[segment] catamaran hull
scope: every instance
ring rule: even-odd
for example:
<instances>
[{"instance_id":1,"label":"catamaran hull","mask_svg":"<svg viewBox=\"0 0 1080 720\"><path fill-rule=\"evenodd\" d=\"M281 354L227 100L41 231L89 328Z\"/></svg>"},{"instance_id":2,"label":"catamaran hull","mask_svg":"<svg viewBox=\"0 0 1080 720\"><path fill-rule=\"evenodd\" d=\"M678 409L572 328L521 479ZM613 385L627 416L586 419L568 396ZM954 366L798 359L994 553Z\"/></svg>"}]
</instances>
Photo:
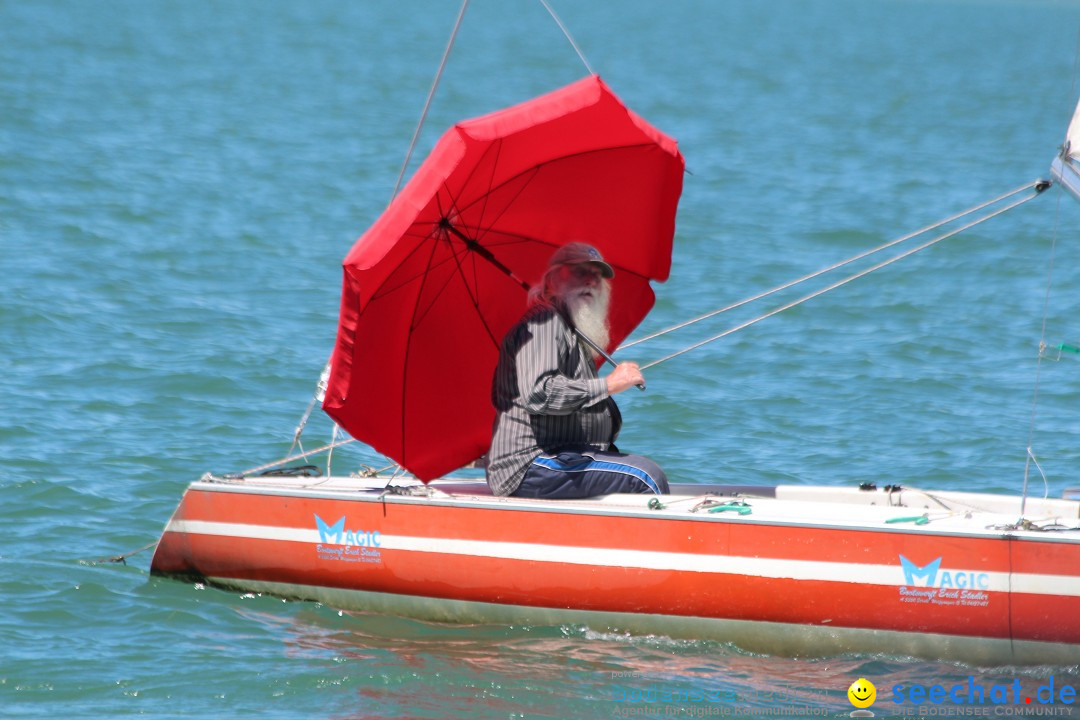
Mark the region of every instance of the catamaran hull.
<instances>
[{"instance_id":1,"label":"catamaran hull","mask_svg":"<svg viewBox=\"0 0 1080 720\"><path fill-rule=\"evenodd\" d=\"M1080 531L1006 529L1019 515L1008 512L1017 500L985 495L938 495L849 491L825 488L761 488L767 495L729 506L731 489L682 486L658 508L649 508L647 496L612 496L603 500L543 502L490 497L478 485L448 484L416 495L388 494L364 481L342 478L305 480L268 478L237 481L205 480L191 485L162 535L151 566L154 574L198 578L219 586L320 602L336 608L398 614L440 621L585 625L597 629L728 641L751 651L817 657L845 652L878 652L988 664L1029 663L1076 664L1080 657ZM1034 508L1060 526L1076 527L1080 503L1058 499Z\"/></svg>"}]
</instances>

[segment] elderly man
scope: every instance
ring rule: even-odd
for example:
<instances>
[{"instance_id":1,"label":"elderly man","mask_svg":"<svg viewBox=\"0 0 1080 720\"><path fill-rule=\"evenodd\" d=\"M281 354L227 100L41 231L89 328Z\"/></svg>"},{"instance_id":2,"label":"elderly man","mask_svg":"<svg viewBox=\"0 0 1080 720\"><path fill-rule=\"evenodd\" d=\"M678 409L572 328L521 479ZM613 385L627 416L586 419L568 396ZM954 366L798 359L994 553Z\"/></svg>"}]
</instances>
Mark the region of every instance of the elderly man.
<instances>
[{"instance_id":1,"label":"elderly man","mask_svg":"<svg viewBox=\"0 0 1080 720\"><path fill-rule=\"evenodd\" d=\"M611 396L645 381L636 363L622 362L603 379L597 375L594 352L574 332L585 335L602 348L609 343L607 316L612 268L595 248L582 243L570 243L554 252L542 282L531 290L527 312L503 340L491 395L497 411L487 469L487 481L496 495L536 498L580 498L619 492L668 493L668 481L660 466L645 457L619 453L613 444L621 426L621 413Z\"/></svg>"}]
</instances>

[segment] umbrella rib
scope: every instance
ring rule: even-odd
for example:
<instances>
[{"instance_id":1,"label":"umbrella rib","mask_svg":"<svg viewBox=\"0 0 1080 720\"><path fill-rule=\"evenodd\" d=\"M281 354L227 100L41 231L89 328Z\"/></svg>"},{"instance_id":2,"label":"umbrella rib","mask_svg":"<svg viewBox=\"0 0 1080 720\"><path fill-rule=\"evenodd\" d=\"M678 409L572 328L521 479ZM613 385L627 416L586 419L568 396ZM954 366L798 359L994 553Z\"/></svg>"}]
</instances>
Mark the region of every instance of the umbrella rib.
<instances>
[{"instance_id":1,"label":"umbrella rib","mask_svg":"<svg viewBox=\"0 0 1080 720\"><path fill-rule=\"evenodd\" d=\"M511 245L527 243L533 243L546 246L554 250L559 244L538 238L518 233L513 233L502 230L496 230L497 234L513 239L505 242L489 242L486 246L490 248L501 247L507 247ZM372 299L380 299L407 286L427 271L422 270L403 278L392 286L385 283L372 295ZM478 237L495 230L489 227L472 227L463 225L465 232L474 231ZM615 264L620 273L627 273L644 279L646 275ZM437 269L446 263L453 262L453 257L433 262L429 269ZM429 235L421 235L417 233L405 233L405 236L415 237L423 241L431 239ZM411 254L418 252L423 246L419 246Z\"/></svg>"},{"instance_id":2,"label":"umbrella rib","mask_svg":"<svg viewBox=\"0 0 1080 720\"><path fill-rule=\"evenodd\" d=\"M457 205L457 199L448 193L456 215L460 219L462 214L479 202L484 203L480 211L481 221L487 210L487 203L494 191L502 188L528 175L530 175L509 200L505 202L503 208L490 222L489 228L495 224L510 208L545 166L570 158L584 157L588 155L627 150L642 147L651 147L653 143L640 143L632 145L595 149L563 156L554 160L532 166L506 179L497 185L489 184L486 191L473 202L463 206ZM474 235L476 243L490 231L477 224ZM555 244L523 236L523 237L555 247ZM440 202L440 217L446 216ZM472 172L463 186L468 186L468 180L474 176ZM509 236L513 233L501 233ZM497 164L497 157L492 170ZM496 265L502 265L497 260ZM501 140L498 147L501 149Z\"/></svg>"},{"instance_id":3,"label":"umbrella rib","mask_svg":"<svg viewBox=\"0 0 1080 720\"><path fill-rule=\"evenodd\" d=\"M434 292L434 296L423 311L419 311L419 300L413 316L410 329L414 329L419 326L427 315L435 305L437 300L443 293L454 277L452 273L447 278L439 289Z\"/></svg>"},{"instance_id":4,"label":"umbrella rib","mask_svg":"<svg viewBox=\"0 0 1080 720\"><path fill-rule=\"evenodd\" d=\"M521 177L529 172L538 174L541 168L572 158L577 158L589 155L627 150L644 147L653 147L655 143L638 143L630 145L593 149L565 155L554 159L533 165L505 179L497 185L489 185L486 194L460 208L454 207L460 211L469 209L489 195Z\"/></svg>"},{"instance_id":5,"label":"umbrella rib","mask_svg":"<svg viewBox=\"0 0 1080 720\"><path fill-rule=\"evenodd\" d=\"M442 205L442 196L436 195L436 200L442 225L448 232L456 234L466 245L466 249L472 250L472 244L478 244L479 236L470 238L455 227L449 218L447 211ZM481 159L487 157L491 149L495 148L495 159L491 164L492 168L487 188L483 193L478 194L478 201L483 201L483 206L480 211L480 218L482 222L491 190L490 180L498 165L499 150L502 145L502 139L500 139L488 147L482 154ZM462 209L458 204L458 199L450 190L444 181L443 188L450 203L450 207L459 223L462 215ZM480 168L480 163L476 162L461 185L462 188L469 187ZM500 263L496 260L494 264L499 267ZM506 272L505 266L502 266L503 271Z\"/></svg>"},{"instance_id":6,"label":"umbrella rib","mask_svg":"<svg viewBox=\"0 0 1080 720\"><path fill-rule=\"evenodd\" d=\"M458 200L448 191L453 210L458 218L478 203L484 203L480 212L481 220L487 211L487 203L493 193L531 173L532 177L528 178L509 200L505 202L503 208L494 219L489 222L493 225L508 210L545 166L571 158L577 158L595 154L621 151L644 147L653 147L654 143L637 143L630 145L593 149L567 155L548 161L534 165L505 179L497 185L489 183L486 190L474 200L464 205L459 205ZM461 186L467 188L480 166L479 162L471 171ZM501 154L502 140L490 147L496 148L497 157L492 163L492 174L498 164L498 155ZM444 218L448 215L439 203L440 216ZM482 236L478 233L475 238L479 240ZM477 231L481 226L476 225ZM484 155L488 155L486 149Z\"/></svg>"},{"instance_id":7,"label":"umbrella rib","mask_svg":"<svg viewBox=\"0 0 1080 720\"><path fill-rule=\"evenodd\" d=\"M502 181L498 186L489 185L488 190L475 200L464 205L458 205L457 199L448 193L454 211L458 217L479 202L486 203L492 192L522 178L526 174L531 172L535 178L543 167L570 157L580 157L592 154L621 151L642 147L650 147L652 143L640 143L636 144L606 148L592 149L535 165ZM477 240L491 233L495 224L514 202L506 203L505 207L487 226L479 225L471 226L472 234ZM548 241L537 238L499 230L498 233L510 237L517 237L524 241L541 243L552 248L558 247L558 243ZM373 297L379 297L397 290L415 280L416 275L405 279L399 284L387 289L383 285ZM528 186L533 179L529 179L514 195L515 200ZM446 212L441 203L441 199L437 197L440 217L446 217ZM414 233L405 233L423 240L430 239L430 235L419 236ZM469 229L470 226L462 224L461 228ZM645 277L639 273L631 273L640 277ZM432 267L437 267L443 263L439 262ZM486 213L486 207L480 214ZM624 267L619 269L628 272Z\"/></svg>"},{"instance_id":8,"label":"umbrella rib","mask_svg":"<svg viewBox=\"0 0 1080 720\"><path fill-rule=\"evenodd\" d=\"M416 316L427 280L427 273L425 272L422 277L413 307L408 336L409 340L406 342L403 365L401 392L400 407L402 407L400 432L401 444L401 457L400 461L403 466L407 466L406 459L408 455L406 448L407 432L406 434L407 412L406 395L409 384L408 379L408 370L411 351L412 337L412 330L416 325ZM438 244L432 243L431 252L428 259L428 266L430 266Z\"/></svg>"},{"instance_id":9,"label":"umbrella rib","mask_svg":"<svg viewBox=\"0 0 1080 720\"><path fill-rule=\"evenodd\" d=\"M418 300L414 313L410 329L415 329L423 321L426 316L435 306L437 301L442 295L455 277L455 273L450 273L440 287L435 291L431 300L423 311L419 311L420 305ZM434 263L429 262L428 269L424 276L429 276L432 270L445 264L451 262L456 262L456 253L451 259ZM459 267L461 263L457 263Z\"/></svg>"},{"instance_id":10,"label":"umbrella rib","mask_svg":"<svg viewBox=\"0 0 1080 720\"><path fill-rule=\"evenodd\" d=\"M513 196L505 204L502 210L490 222L491 227L508 211L510 207L525 190L533 180L539 173L540 167L532 168L531 176L524 182ZM489 197L494 189L490 185L486 194L485 192L485 197ZM481 221L487 206L486 199L484 208L481 212ZM520 173L518 177L525 176L526 173ZM480 237L478 233L477 237L478 241ZM503 187L506 183L499 186ZM487 231L484 231L485 236Z\"/></svg>"},{"instance_id":11,"label":"umbrella rib","mask_svg":"<svg viewBox=\"0 0 1080 720\"><path fill-rule=\"evenodd\" d=\"M481 157L481 161L494 152L494 157L489 163L491 168L488 174L488 182L485 191L477 194L477 199L463 207L458 205L458 200L443 184L457 218L461 218L463 212L473 207L477 203L482 203L479 213L480 221L475 227L479 230L484 224L484 217L487 212L488 203L496 186L491 182L499 165L499 161L504 140L500 138L485 149ZM517 190L511 198L504 202L503 208L488 225L492 227L512 205L526 188L539 171L539 166L534 166L524 171L516 174L499 185L500 188L513 181L531 172L532 176ZM480 169L483 163L477 162L470 171L462 184L462 188L470 186ZM439 207L441 217L447 217L440 200ZM483 237L478 233L472 240L477 243Z\"/></svg>"},{"instance_id":12,"label":"umbrella rib","mask_svg":"<svg viewBox=\"0 0 1080 720\"><path fill-rule=\"evenodd\" d=\"M513 238L513 241L503 242L495 242L489 243L485 246L489 248L498 247L506 247L512 245L527 243L533 243L547 246L553 249L558 248L560 244L551 242L534 237L517 233L508 232L504 230L495 230L492 228L471 228L468 226L463 226L467 230L471 229L475 230L478 236L484 233L493 231L508 238ZM646 275L635 271L616 263L612 264L619 272L629 274L644 279L648 279Z\"/></svg>"},{"instance_id":13,"label":"umbrella rib","mask_svg":"<svg viewBox=\"0 0 1080 720\"><path fill-rule=\"evenodd\" d=\"M495 150L495 157L491 164L491 170L489 174L487 189L482 198L482 205L479 212L480 224L482 224L486 214L493 187L492 182L499 163L503 142L501 138L497 144L492 146ZM520 191L505 204L502 212L498 213L492 224L497 221L520 194ZM481 239L479 235L474 239L478 242Z\"/></svg>"},{"instance_id":14,"label":"umbrella rib","mask_svg":"<svg viewBox=\"0 0 1080 720\"><path fill-rule=\"evenodd\" d=\"M464 244L465 253L471 253L473 260L473 285L470 284L460 256L453 243L449 243L451 258L455 264L457 274L461 279L462 284L468 295L478 319L491 340L494 347L498 348L500 344L500 339L496 338L481 309L478 297L479 289L479 276L477 275L475 258L478 254L506 275L509 279L517 281L527 290L528 286L516 278L512 271L494 257L474 239L467 236L447 221L445 228L447 232L457 236ZM441 218L446 216L441 204L441 199L437 198ZM448 191L447 195L456 210L455 198ZM450 275L443 287L448 285L454 275ZM430 306L434 307L434 300ZM497 158L494 164L497 165Z\"/></svg>"},{"instance_id":15,"label":"umbrella rib","mask_svg":"<svg viewBox=\"0 0 1080 720\"><path fill-rule=\"evenodd\" d=\"M418 312L420 307L419 296L414 311L410 330L415 329L435 305L437 300L443 293L454 277L454 273L449 273L442 285L434 294L430 302L422 312ZM425 284L434 269L442 266L451 260L435 262L434 257L441 239L438 234L433 235L429 233L422 240L433 240L431 256L429 256L427 266L423 272ZM453 245L448 243L452 257L454 254ZM440 216L443 215L440 201Z\"/></svg>"},{"instance_id":16,"label":"umbrella rib","mask_svg":"<svg viewBox=\"0 0 1080 720\"><path fill-rule=\"evenodd\" d=\"M500 339L496 338L495 335L481 309L477 294L474 294L473 289L469 284L459 254L453 251L452 256L456 265L458 273L462 277L462 282L469 296L477 316L496 349L500 347ZM473 257L473 266L474 282L478 294L479 286L475 272L475 254Z\"/></svg>"},{"instance_id":17,"label":"umbrella rib","mask_svg":"<svg viewBox=\"0 0 1080 720\"><path fill-rule=\"evenodd\" d=\"M425 269L404 277L397 283L392 286L388 287L388 283L384 282L376 291L372 293L372 299L380 299L407 286L420 277L427 274L429 268ZM409 233L405 232L402 237L416 237L420 242L415 249L409 252L406 257L411 257L424 249L424 243L432 239L430 234ZM436 268L448 261L441 261L429 267Z\"/></svg>"},{"instance_id":18,"label":"umbrella rib","mask_svg":"<svg viewBox=\"0 0 1080 720\"><path fill-rule=\"evenodd\" d=\"M434 258L439 240L435 238L426 268L421 274L423 277L410 323L410 331L419 326L433 308L455 277L460 277L463 286L469 296L470 301L486 332L494 345L498 348L498 342L481 311L478 296L479 281L474 268L472 287L470 284L460 256L452 244L449 244L451 256L448 260L435 262ZM457 273L449 273L441 286L434 290L430 302L423 308L420 301L433 270L449 262L453 262ZM466 253L481 254L465 245ZM498 267L506 273L506 267ZM452 227L450 232L457 232Z\"/></svg>"},{"instance_id":19,"label":"umbrella rib","mask_svg":"<svg viewBox=\"0 0 1080 720\"><path fill-rule=\"evenodd\" d=\"M504 140L503 138L497 138L486 147L460 184L462 189L469 187L484 161L491 153L495 152L495 158L491 163L492 170L489 174L489 181L486 192L478 195L478 200L484 201L485 205L492 188L490 181L498 164L498 160ZM457 199L444 182L442 186L450 200L452 209L460 215L460 209L457 204ZM440 217L446 217L445 211L441 204L441 200L437 195L436 199L439 203Z\"/></svg>"},{"instance_id":20,"label":"umbrella rib","mask_svg":"<svg viewBox=\"0 0 1080 720\"><path fill-rule=\"evenodd\" d=\"M479 195L478 201L483 203L479 212L480 222L474 227L479 231L471 237L452 224L442 206L441 198L436 196L440 216L447 231L455 235L464 243L467 250L480 255L509 277L528 288L527 284L515 275L513 271L493 255L480 241L488 231L482 230L488 202L491 196L493 187L491 181L498 167L503 141L500 139L484 150L483 157L487 157L490 152L494 152L494 157L490 162L491 169L489 173L487 189ZM488 224L489 229L504 214L529 184L530 179L505 203L501 212ZM458 220L462 217L462 208L458 207L457 199L444 184L451 206ZM479 171L481 165L479 161L471 170L461 187L468 187ZM458 267L459 272L463 272L459 262ZM525 173L518 173L519 177Z\"/></svg>"},{"instance_id":21,"label":"umbrella rib","mask_svg":"<svg viewBox=\"0 0 1080 720\"><path fill-rule=\"evenodd\" d=\"M431 270L437 269L447 263L452 262L452 257L432 262L430 267L402 277L392 285L384 283L372 295L372 299L380 299L407 286ZM409 233L404 233L402 237L415 237L422 243L432 239L429 234ZM409 253L410 257L423 248L422 244ZM523 236L521 241L543 242Z\"/></svg>"}]
</instances>

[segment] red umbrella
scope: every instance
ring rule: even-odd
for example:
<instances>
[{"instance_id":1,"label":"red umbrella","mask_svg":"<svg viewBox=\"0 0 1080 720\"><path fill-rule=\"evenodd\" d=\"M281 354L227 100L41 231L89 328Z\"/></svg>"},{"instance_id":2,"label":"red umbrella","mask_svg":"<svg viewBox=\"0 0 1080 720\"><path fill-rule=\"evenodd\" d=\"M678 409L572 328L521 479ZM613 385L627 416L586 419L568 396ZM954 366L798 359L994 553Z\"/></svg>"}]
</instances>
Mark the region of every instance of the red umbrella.
<instances>
[{"instance_id":1,"label":"red umbrella","mask_svg":"<svg viewBox=\"0 0 1080 720\"><path fill-rule=\"evenodd\" d=\"M673 140L627 109L596 75L532 100L455 126L445 133L406 186L346 256L340 319L324 410L349 433L391 458L424 481L474 461L488 450L495 412L489 397L501 338L525 311L526 287L539 280L554 249L567 242L582 241L595 245L617 272L612 282L610 351L632 331L655 303L649 280L665 281L669 272L676 211L685 163Z\"/></svg>"}]
</instances>

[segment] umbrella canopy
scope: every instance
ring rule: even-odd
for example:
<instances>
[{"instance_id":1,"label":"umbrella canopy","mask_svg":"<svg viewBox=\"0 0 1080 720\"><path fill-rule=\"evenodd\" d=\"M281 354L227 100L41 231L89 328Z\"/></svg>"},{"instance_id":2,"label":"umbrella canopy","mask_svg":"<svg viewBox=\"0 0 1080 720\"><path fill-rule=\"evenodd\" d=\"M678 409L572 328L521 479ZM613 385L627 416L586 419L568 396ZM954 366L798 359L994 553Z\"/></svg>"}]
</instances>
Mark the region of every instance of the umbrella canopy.
<instances>
[{"instance_id":1,"label":"umbrella canopy","mask_svg":"<svg viewBox=\"0 0 1080 720\"><path fill-rule=\"evenodd\" d=\"M540 280L555 247L580 240L596 246L613 267L610 351L632 331L655 303L649 280L665 281L669 273L676 212L685 164L675 142L626 108L598 76L592 76L541 97L456 125L444 134L406 186L346 256L340 320L323 409L351 435L387 455L425 481L474 461L488 450L495 413L489 393L502 337L524 313L528 286Z\"/></svg>"}]
</instances>

